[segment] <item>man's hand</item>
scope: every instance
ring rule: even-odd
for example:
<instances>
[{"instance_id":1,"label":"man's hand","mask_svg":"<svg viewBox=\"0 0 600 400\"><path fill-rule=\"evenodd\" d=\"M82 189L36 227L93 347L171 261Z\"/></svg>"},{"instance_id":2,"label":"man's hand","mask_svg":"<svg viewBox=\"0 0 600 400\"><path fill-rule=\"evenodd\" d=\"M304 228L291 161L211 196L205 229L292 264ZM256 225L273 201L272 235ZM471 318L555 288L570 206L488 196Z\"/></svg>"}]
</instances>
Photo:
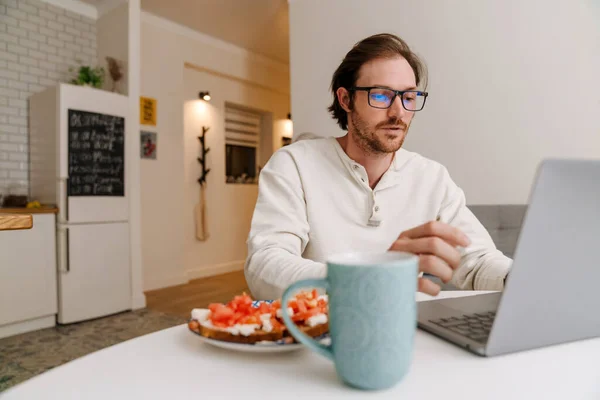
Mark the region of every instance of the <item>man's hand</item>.
<instances>
[{"instance_id":1,"label":"man's hand","mask_svg":"<svg viewBox=\"0 0 600 400\"><path fill-rule=\"evenodd\" d=\"M427 273L438 277L445 283L449 282L452 277L454 270L458 268L462 256L456 246L467 247L471 242L466 235L456 228L442 222L432 221L401 233L399 237L392 245L389 250L413 253L419 256L419 272ZM419 278L418 291L437 296L441 288L430 280L425 278Z\"/></svg>"}]
</instances>

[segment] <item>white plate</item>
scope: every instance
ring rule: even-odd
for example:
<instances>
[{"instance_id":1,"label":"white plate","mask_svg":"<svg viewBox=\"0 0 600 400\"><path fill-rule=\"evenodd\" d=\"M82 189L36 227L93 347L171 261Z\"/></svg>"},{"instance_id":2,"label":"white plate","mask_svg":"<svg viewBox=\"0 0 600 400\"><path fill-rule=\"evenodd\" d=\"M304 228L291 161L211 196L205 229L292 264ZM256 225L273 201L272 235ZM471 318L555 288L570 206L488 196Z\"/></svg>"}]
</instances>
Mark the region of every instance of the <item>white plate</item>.
<instances>
[{"instance_id":1,"label":"white plate","mask_svg":"<svg viewBox=\"0 0 600 400\"><path fill-rule=\"evenodd\" d=\"M256 344L251 344L235 343L211 339L205 337L197 333L190 330L193 333L202 341L207 344L226 349L246 352L265 353L285 352L296 351L304 348L303 344L297 343L286 344L274 342L267 344L258 343Z\"/></svg>"}]
</instances>

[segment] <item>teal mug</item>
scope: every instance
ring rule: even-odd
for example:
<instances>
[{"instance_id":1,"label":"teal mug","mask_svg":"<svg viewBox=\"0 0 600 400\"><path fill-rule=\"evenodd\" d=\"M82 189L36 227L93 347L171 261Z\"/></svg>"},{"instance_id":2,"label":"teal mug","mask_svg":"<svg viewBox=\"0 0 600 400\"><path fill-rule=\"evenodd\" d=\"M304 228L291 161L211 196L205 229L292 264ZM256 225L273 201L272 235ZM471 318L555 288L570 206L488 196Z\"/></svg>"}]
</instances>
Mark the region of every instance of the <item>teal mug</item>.
<instances>
[{"instance_id":1,"label":"teal mug","mask_svg":"<svg viewBox=\"0 0 600 400\"><path fill-rule=\"evenodd\" d=\"M332 257L327 263L327 276L323 279L312 279L296 282L286 289L282 297L282 307L287 304L296 292L303 288L325 288L329 299L329 325L331 345L325 345L317 342L299 330L286 312L282 313L286 327L297 340L312 350L333 361L338 375L342 381L351 386L367 390L385 389L394 386L403 379L410 367L415 333L417 328L416 296L418 281L418 256L407 253L392 251L383 253L351 253Z\"/></svg>"}]
</instances>

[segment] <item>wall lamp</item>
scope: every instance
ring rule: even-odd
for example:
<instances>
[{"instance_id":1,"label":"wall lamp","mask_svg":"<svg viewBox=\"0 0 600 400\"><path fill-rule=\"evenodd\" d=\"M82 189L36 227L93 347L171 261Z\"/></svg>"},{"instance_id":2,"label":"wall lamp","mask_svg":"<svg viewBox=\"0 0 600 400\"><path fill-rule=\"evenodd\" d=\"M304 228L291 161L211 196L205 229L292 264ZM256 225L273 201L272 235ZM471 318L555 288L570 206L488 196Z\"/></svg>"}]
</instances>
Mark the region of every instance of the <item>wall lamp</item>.
<instances>
[{"instance_id":1,"label":"wall lamp","mask_svg":"<svg viewBox=\"0 0 600 400\"><path fill-rule=\"evenodd\" d=\"M208 91L201 91L203 92L199 92L199 98L204 100L206 101L210 101L211 97Z\"/></svg>"}]
</instances>

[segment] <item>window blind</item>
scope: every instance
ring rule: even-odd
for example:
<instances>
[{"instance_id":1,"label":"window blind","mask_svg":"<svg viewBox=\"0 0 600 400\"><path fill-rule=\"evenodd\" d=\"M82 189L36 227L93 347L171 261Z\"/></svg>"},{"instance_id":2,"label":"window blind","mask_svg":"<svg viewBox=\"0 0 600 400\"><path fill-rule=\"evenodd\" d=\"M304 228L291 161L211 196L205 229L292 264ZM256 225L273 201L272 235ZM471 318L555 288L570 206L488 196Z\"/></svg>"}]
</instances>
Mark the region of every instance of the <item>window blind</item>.
<instances>
[{"instance_id":1,"label":"window blind","mask_svg":"<svg viewBox=\"0 0 600 400\"><path fill-rule=\"evenodd\" d=\"M225 112L225 138L227 144L232 144L251 147L259 147L261 122L261 114L239 109L231 106L226 105Z\"/></svg>"}]
</instances>

